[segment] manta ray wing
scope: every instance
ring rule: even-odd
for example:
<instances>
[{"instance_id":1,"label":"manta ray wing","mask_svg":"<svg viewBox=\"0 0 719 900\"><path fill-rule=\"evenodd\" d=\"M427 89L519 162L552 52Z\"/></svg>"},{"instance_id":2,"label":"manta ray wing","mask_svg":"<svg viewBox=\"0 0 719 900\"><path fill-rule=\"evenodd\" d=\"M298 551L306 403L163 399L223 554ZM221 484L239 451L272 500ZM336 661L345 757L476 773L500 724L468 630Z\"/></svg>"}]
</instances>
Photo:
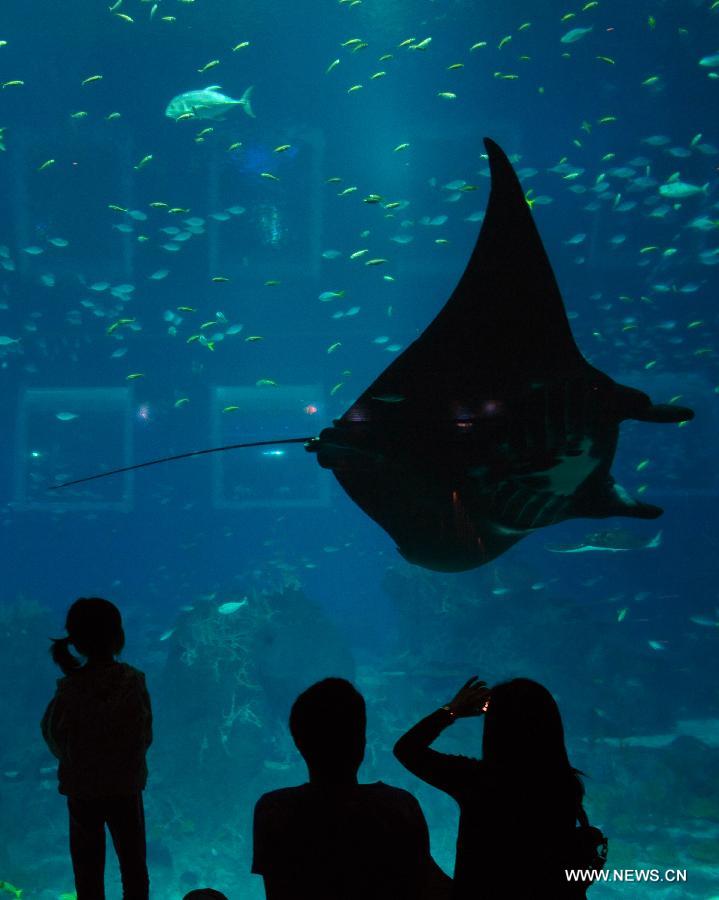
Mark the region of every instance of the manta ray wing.
<instances>
[{"instance_id":1,"label":"manta ray wing","mask_svg":"<svg viewBox=\"0 0 719 900\"><path fill-rule=\"evenodd\" d=\"M348 495L396 540L400 553L413 563L435 570L456 571L482 566L534 529L573 517L630 516L654 519L662 510L630 498L610 475L621 419L675 422L693 417L690 409L653 405L645 393L619 385L586 362L574 341L556 280L517 177L506 155L493 140L486 139L492 183L486 216L467 267L449 300L428 327L370 386L337 422L308 445L323 467L330 468Z\"/></svg>"}]
</instances>

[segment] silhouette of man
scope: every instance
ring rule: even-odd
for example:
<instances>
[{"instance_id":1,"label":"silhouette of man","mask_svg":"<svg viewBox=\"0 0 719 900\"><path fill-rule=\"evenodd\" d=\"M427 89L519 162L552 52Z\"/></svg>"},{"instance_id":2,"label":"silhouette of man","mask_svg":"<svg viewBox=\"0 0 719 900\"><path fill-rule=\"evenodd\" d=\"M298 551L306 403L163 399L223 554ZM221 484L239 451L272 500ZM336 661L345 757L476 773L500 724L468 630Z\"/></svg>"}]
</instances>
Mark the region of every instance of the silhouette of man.
<instances>
[{"instance_id":1,"label":"silhouette of man","mask_svg":"<svg viewBox=\"0 0 719 900\"><path fill-rule=\"evenodd\" d=\"M448 897L451 883L430 856L428 829L417 800L406 791L380 783L358 784L357 774L365 752L366 712L363 696L345 679L327 678L311 686L296 699L291 711L289 725L293 740L308 766L309 782L299 786L272 791L262 796L255 806L253 871L264 879L267 900L412 900Z\"/></svg>"}]
</instances>

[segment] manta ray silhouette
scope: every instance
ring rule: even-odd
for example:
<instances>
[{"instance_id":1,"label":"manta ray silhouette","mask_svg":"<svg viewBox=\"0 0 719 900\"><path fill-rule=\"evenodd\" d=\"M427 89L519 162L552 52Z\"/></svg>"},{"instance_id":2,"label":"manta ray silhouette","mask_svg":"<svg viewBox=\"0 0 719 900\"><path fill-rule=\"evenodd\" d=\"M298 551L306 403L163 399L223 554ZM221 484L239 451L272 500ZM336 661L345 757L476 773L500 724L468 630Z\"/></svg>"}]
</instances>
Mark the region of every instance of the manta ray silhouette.
<instances>
[{"instance_id":1,"label":"manta ray silhouette","mask_svg":"<svg viewBox=\"0 0 719 900\"><path fill-rule=\"evenodd\" d=\"M246 446L303 442L322 467L330 469L351 499L396 541L398 551L409 562L432 570L454 572L476 568L499 556L526 535L539 528L573 518L633 517L653 520L663 510L632 498L610 476L622 419L672 424L693 418L692 410L672 405L654 405L645 393L618 384L586 361L575 344L556 280L518 179L505 153L493 140L485 139L491 171L491 190L485 219L465 272L444 307L419 338L403 351L334 424L313 438L258 442L201 450L114 470L120 472L177 459Z\"/></svg>"}]
</instances>

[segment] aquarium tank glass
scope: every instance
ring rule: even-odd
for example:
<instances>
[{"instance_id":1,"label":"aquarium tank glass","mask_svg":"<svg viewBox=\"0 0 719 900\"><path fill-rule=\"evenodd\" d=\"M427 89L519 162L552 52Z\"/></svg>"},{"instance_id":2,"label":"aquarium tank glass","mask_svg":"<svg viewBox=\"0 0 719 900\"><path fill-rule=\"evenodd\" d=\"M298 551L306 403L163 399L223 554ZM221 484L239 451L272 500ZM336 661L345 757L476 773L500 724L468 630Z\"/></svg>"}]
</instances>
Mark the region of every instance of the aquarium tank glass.
<instances>
[{"instance_id":1,"label":"aquarium tank glass","mask_svg":"<svg viewBox=\"0 0 719 900\"><path fill-rule=\"evenodd\" d=\"M253 807L262 793L307 779L286 723L293 698L325 675L349 678L368 701L368 741L360 781L394 784L415 794L428 821L434 858L451 875L457 828L457 805L401 768L391 748L407 727L443 704L474 674L490 683L522 675L546 685L561 708L570 760L585 776L587 814L609 839L608 869L624 873L592 888L591 896L703 900L719 892L719 658L716 298L719 281L719 1L264 0L3 0L0 16L0 494L2 527L0 821L0 893L44 900L74 896L66 807L39 723L61 673L47 653L76 597L105 597L121 608L127 637L122 659L145 672L155 715L145 803L151 894L164 900L208 884L235 900L264 897L261 878L251 874ZM477 291L483 326L473 333L453 318L401 390L379 378L422 334L456 289L486 217L492 175L485 137L497 143L520 179L522 204L539 230L567 311L554 308L591 370L651 396L661 422L560 398L536 380L533 361L561 359L542 306L549 288L526 263L526 233L505 222L499 255L484 254L475 283L496 263L505 275ZM479 757L483 722L468 718L443 733L437 748ZM473 542L473 558L454 572L430 563L447 538ZM69 482L169 456L236 444L253 446L191 457L62 487ZM500 388L508 371L528 392L518 407ZM108 898L121 896L117 860L108 851ZM601 468L603 501L586 500L589 482ZM501 279L511 275L530 288L515 295ZM457 460L465 439L473 446L471 466Z\"/></svg>"}]
</instances>

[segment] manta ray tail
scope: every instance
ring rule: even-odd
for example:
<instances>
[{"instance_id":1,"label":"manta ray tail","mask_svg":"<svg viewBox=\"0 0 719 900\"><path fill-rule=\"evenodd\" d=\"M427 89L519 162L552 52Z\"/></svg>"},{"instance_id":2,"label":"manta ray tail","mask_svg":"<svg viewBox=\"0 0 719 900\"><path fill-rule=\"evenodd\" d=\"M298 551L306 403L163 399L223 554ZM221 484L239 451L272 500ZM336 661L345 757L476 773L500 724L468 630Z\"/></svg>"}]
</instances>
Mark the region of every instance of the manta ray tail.
<instances>
[{"instance_id":1,"label":"manta ray tail","mask_svg":"<svg viewBox=\"0 0 719 900\"><path fill-rule=\"evenodd\" d=\"M49 490L55 490L139 469L172 461L236 449L299 443L306 444L313 441L315 437L303 437L301 438L282 439L271 441L261 441L235 444L186 452L115 469L110 471L65 482L50 487Z\"/></svg>"}]
</instances>

